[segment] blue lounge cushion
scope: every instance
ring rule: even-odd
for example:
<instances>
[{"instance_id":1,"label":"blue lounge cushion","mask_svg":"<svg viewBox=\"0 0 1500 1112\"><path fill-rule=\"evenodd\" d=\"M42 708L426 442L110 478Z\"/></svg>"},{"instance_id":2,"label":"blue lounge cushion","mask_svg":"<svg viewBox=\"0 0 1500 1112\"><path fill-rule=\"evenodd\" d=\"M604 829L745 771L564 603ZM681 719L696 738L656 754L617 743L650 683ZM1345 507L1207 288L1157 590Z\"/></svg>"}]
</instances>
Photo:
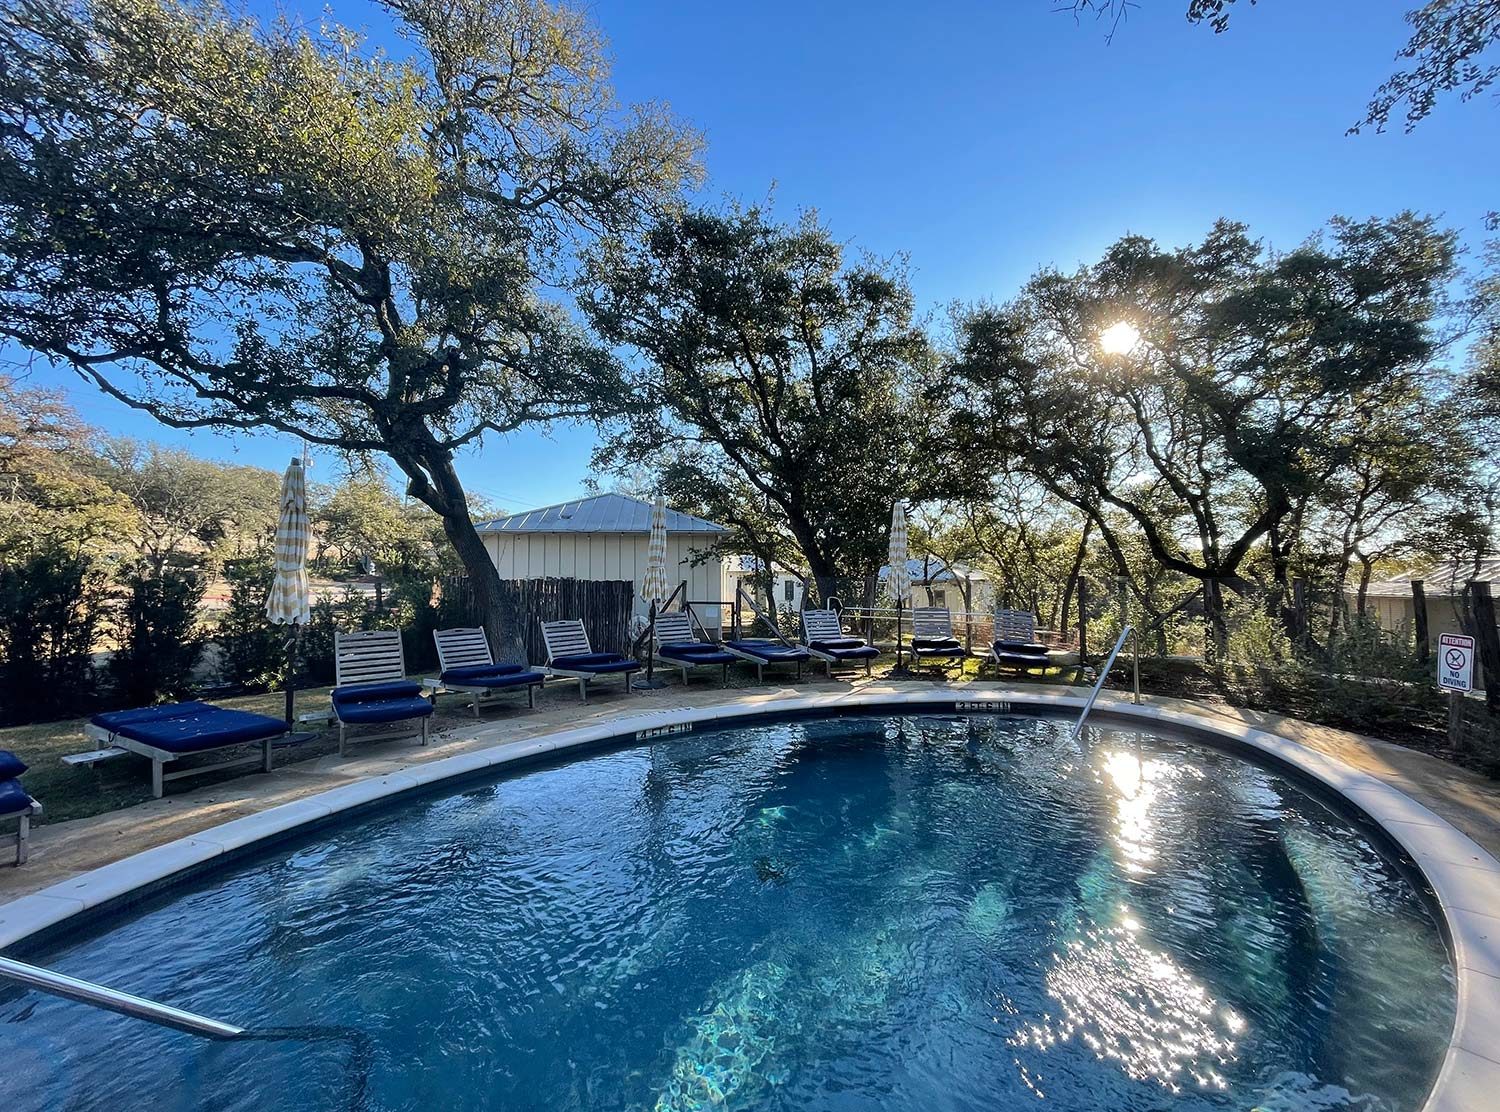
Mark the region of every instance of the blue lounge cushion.
<instances>
[{"instance_id":1,"label":"blue lounge cushion","mask_svg":"<svg viewBox=\"0 0 1500 1112\"><path fill-rule=\"evenodd\" d=\"M7 779L0 782L0 817L10 817L29 810L32 804L32 800L17 779Z\"/></svg>"},{"instance_id":2,"label":"blue lounge cushion","mask_svg":"<svg viewBox=\"0 0 1500 1112\"><path fill-rule=\"evenodd\" d=\"M0 750L0 781L14 779L26 771L28 766L10 751Z\"/></svg>"},{"instance_id":3,"label":"blue lounge cushion","mask_svg":"<svg viewBox=\"0 0 1500 1112\"><path fill-rule=\"evenodd\" d=\"M449 669L441 673L440 679L445 683L465 684L479 686L504 686L517 683L540 683L544 678L538 673L527 670L522 664L490 664L467 666Z\"/></svg>"},{"instance_id":4,"label":"blue lounge cushion","mask_svg":"<svg viewBox=\"0 0 1500 1112\"><path fill-rule=\"evenodd\" d=\"M248 712L223 708L197 701L190 701L97 714L91 720L92 724L118 736L173 753L190 753L257 741L286 734L287 726L284 720Z\"/></svg>"},{"instance_id":5,"label":"blue lounge cushion","mask_svg":"<svg viewBox=\"0 0 1500 1112\"><path fill-rule=\"evenodd\" d=\"M693 664L722 664L733 663L738 659L733 654L723 651L716 646L692 644L679 644L662 645L658 652L662 657L679 660L684 663Z\"/></svg>"},{"instance_id":6,"label":"blue lounge cushion","mask_svg":"<svg viewBox=\"0 0 1500 1112\"><path fill-rule=\"evenodd\" d=\"M860 660L874 659L880 655L879 648L858 641L852 646L844 646L826 642L815 643L812 647L839 661Z\"/></svg>"},{"instance_id":7,"label":"blue lounge cushion","mask_svg":"<svg viewBox=\"0 0 1500 1112\"><path fill-rule=\"evenodd\" d=\"M806 649L771 642L736 640L725 641L726 645L747 654L758 657L768 662L804 662L810 660L810 655Z\"/></svg>"},{"instance_id":8,"label":"blue lounge cushion","mask_svg":"<svg viewBox=\"0 0 1500 1112\"><path fill-rule=\"evenodd\" d=\"M335 703L335 713L340 721L347 724L365 724L393 722L430 716L434 710L432 703L419 695L403 697L389 697L382 699Z\"/></svg>"},{"instance_id":9,"label":"blue lounge cushion","mask_svg":"<svg viewBox=\"0 0 1500 1112\"><path fill-rule=\"evenodd\" d=\"M396 699L405 699L420 695L422 688L420 683L403 680L394 680L346 685L332 689L331 697L335 704L341 706L369 702L377 702Z\"/></svg>"},{"instance_id":10,"label":"blue lounge cushion","mask_svg":"<svg viewBox=\"0 0 1500 1112\"><path fill-rule=\"evenodd\" d=\"M554 658L551 662L552 666L567 670L601 674L615 673L640 669L640 664L637 660L612 653L592 653Z\"/></svg>"},{"instance_id":11,"label":"blue lounge cushion","mask_svg":"<svg viewBox=\"0 0 1500 1112\"><path fill-rule=\"evenodd\" d=\"M844 649L851 649L863 647L867 644L863 639L850 637L813 642L814 647L825 650Z\"/></svg>"},{"instance_id":12,"label":"blue lounge cushion","mask_svg":"<svg viewBox=\"0 0 1500 1112\"><path fill-rule=\"evenodd\" d=\"M961 643L956 638L916 638L912 643L912 652L922 656L961 657L967 654Z\"/></svg>"}]
</instances>

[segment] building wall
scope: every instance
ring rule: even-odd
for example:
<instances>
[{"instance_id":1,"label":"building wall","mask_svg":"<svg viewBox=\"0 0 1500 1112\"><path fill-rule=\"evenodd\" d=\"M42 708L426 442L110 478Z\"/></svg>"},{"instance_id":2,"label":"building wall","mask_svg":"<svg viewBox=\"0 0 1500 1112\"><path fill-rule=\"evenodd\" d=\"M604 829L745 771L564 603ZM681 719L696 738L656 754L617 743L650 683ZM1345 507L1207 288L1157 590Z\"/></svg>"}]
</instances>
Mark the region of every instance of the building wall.
<instances>
[{"instance_id":1,"label":"building wall","mask_svg":"<svg viewBox=\"0 0 1500 1112\"><path fill-rule=\"evenodd\" d=\"M1367 602L1382 629L1393 631L1403 630L1408 633L1413 632L1415 608L1412 597L1371 597ZM1444 594L1429 592L1427 596L1428 623L1431 649L1435 653L1440 633L1463 633L1454 600ZM1474 682L1476 689L1484 685L1483 672L1476 658ZM1354 605L1352 595L1349 604Z\"/></svg>"},{"instance_id":2,"label":"building wall","mask_svg":"<svg viewBox=\"0 0 1500 1112\"><path fill-rule=\"evenodd\" d=\"M639 584L644 577L648 540L645 534L595 533L550 533L504 534L484 534L484 541L502 579L573 578L588 580L628 580ZM685 578L688 582L687 594L690 601L716 603L724 600L721 561L716 558L694 565L692 559L694 552L707 546L707 538L687 534L667 535L667 579L672 588ZM698 618L711 629L719 627L723 607L711 606L694 607ZM649 605L637 596L636 612L643 617L648 613Z\"/></svg>"}]
</instances>

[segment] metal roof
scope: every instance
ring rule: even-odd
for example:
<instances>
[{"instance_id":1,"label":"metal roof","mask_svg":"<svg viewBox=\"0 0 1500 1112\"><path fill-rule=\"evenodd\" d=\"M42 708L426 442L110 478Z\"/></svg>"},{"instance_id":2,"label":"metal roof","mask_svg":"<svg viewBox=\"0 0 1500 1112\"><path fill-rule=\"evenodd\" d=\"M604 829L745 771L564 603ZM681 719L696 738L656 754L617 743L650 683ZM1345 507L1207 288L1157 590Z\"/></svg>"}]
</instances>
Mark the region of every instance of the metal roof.
<instances>
[{"instance_id":1,"label":"metal roof","mask_svg":"<svg viewBox=\"0 0 1500 1112\"><path fill-rule=\"evenodd\" d=\"M649 502L615 493L607 493L510 515L475 524L479 533L618 533L649 534L652 508ZM665 516L668 533L718 534L726 531L722 525L669 508Z\"/></svg>"},{"instance_id":2,"label":"metal roof","mask_svg":"<svg viewBox=\"0 0 1500 1112\"><path fill-rule=\"evenodd\" d=\"M1411 582L1415 579L1423 579L1428 595L1444 595L1458 592L1468 580L1500 582L1500 559L1492 558L1479 561L1477 568L1472 562L1458 563L1450 561L1438 565L1372 581L1367 591L1368 597L1411 598ZM1346 591L1352 594L1357 591L1357 578L1351 574L1351 581L1346 584Z\"/></svg>"}]
</instances>

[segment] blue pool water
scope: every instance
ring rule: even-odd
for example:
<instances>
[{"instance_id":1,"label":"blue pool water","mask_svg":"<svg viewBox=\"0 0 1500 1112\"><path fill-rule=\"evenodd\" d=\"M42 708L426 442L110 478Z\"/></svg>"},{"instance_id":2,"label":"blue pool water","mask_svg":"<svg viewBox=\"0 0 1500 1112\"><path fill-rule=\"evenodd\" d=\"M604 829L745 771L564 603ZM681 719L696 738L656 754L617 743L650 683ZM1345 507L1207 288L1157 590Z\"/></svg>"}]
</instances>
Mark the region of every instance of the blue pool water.
<instances>
[{"instance_id":1,"label":"blue pool water","mask_svg":"<svg viewBox=\"0 0 1500 1112\"><path fill-rule=\"evenodd\" d=\"M1188 741L1100 725L1075 744L1055 720L934 717L812 719L695 734L596 755L380 812L263 852L35 956L42 963L243 1025L298 1029L266 1042L209 1043L29 992L0 989L0 1051L7 1109L516 1109L1361 1110L1418 1109L1447 1045L1454 1008L1452 971L1428 905L1354 824L1277 772Z\"/></svg>"}]
</instances>

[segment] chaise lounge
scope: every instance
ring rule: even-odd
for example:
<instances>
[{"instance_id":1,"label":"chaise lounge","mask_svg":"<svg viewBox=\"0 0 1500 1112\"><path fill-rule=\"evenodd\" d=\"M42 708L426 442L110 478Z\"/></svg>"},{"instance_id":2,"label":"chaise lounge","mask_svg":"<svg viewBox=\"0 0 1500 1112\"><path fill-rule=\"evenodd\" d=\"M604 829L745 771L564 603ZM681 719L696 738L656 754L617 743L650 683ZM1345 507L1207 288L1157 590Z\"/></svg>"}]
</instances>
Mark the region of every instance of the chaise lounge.
<instances>
[{"instance_id":1,"label":"chaise lounge","mask_svg":"<svg viewBox=\"0 0 1500 1112\"><path fill-rule=\"evenodd\" d=\"M16 834L15 866L26 864L29 852L30 823L32 818L42 813L42 805L29 796L19 781L19 776L26 771L27 766L11 752L0 749L0 821L15 819L19 822Z\"/></svg>"},{"instance_id":2,"label":"chaise lounge","mask_svg":"<svg viewBox=\"0 0 1500 1112\"><path fill-rule=\"evenodd\" d=\"M947 607L915 607L912 612L913 631L909 648L915 663L934 662L941 668L957 664L961 666L968 653L953 632L951 614Z\"/></svg>"},{"instance_id":3,"label":"chaise lounge","mask_svg":"<svg viewBox=\"0 0 1500 1112\"><path fill-rule=\"evenodd\" d=\"M720 647L726 652L755 665L757 672L757 681L764 683L764 667L776 664L795 664L798 681L802 675L802 666L811 659L809 651L803 647L784 642L734 639L721 642Z\"/></svg>"},{"instance_id":4,"label":"chaise lounge","mask_svg":"<svg viewBox=\"0 0 1500 1112\"><path fill-rule=\"evenodd\" d=\"M545 675L521 664L495 664L485 630L479 626L434 631L434 639L439 660L440 676L425 681L435 694L441 691L470 694L475 718L480 717L481 706L493 701L498 695L524 688L528 698L528 707L535 708L535 691L545 683Z\"/></svg>"},{"instance_id":5,"label":"chaise lounge","mask_svg":"<svg viewBox=\"0 0 1500 1112\"><path fill-rule=\"evenodd\" d=\"M332 710L338 725L339 755L345 756L347 731L349 725L379 725L419 719L421 745L427 745L429 738L429 719L434 711L433 703L423 696L422 684L406 679L403 647L400 633L392 629L335 634L336 687L331 692Z\"/></svg>"},{"instance_id":6,"label":"chaise lounge","mask_svg":"<svg viewBox=\"0 0 1500 1112\"><path fill-rule=\"evenodd\" d=\"M713 642L696 640L690 615L685 611L657 613L654 637L654 655L663 665L680 668L685 686L689 680L689 668L722 666L722 680L727 682L728 667L739 658Z\"/></svg>"},{"instance_id":7,"label":"chaise lounge","mask_svg":"<svg viewBox=\"0 0 1500 1112\"><path fill-rule=\"evenodd\" d=\"M147 757L152 761L152 794L161 799L166 781L213 771L259 763L263 771L272 771L272 743L290 732L287 723L282 719L254 713L218 707L198 700L96 714L85 727L85 734L110 749L84 757L103 759L123 750ZM199 765L167 773L164 766L192 755L258 743L261 749L260 755Z\"/></svg>"},{"instance_id":8,"label":"chaise lounge","mask_svg":"<svg viewBox=\"0 0 1500 1112\"><path fill-rule=\"evenodd\" d=\"M592 680L607 675L620 674L624 676L625 691L630 689L630 673L640 669L641 663L633 658L610 652L593 652L583 622L579 619L565 619L556 621L542 621L541 626L548 657L544 673L578 679L581 701L587 702L588 685Z\"/></svg>"},{"instance_id":9,"label":"chaise lounge","mask_svg":"<svg viewBox=\"0 0 1500 1112\"><path fill-rule=\"evenodd\" d=\"M1024 672L1034 668L1045 670L1049 663L1048 651L1045 645L1035 641L1035 616L1029 612L1001 609L996 612L991 653L996 666L1019 669Z\"/></svg>"},{"instance_id":10,"label":"chaise lounge","mask_svg":"<svg viewBox=\"0 0 1500 1112\"><path fill-rule=\"evenodd\" d=\"M846 635L843 631L837 613L829 609L817 610L803 610L801 616L806 648L810 655L824 661L830 678L833 665L863 662L866 674L870 674L872 660L880 656L880 650L862 639Z\"/></svg>"}]
</instances>

